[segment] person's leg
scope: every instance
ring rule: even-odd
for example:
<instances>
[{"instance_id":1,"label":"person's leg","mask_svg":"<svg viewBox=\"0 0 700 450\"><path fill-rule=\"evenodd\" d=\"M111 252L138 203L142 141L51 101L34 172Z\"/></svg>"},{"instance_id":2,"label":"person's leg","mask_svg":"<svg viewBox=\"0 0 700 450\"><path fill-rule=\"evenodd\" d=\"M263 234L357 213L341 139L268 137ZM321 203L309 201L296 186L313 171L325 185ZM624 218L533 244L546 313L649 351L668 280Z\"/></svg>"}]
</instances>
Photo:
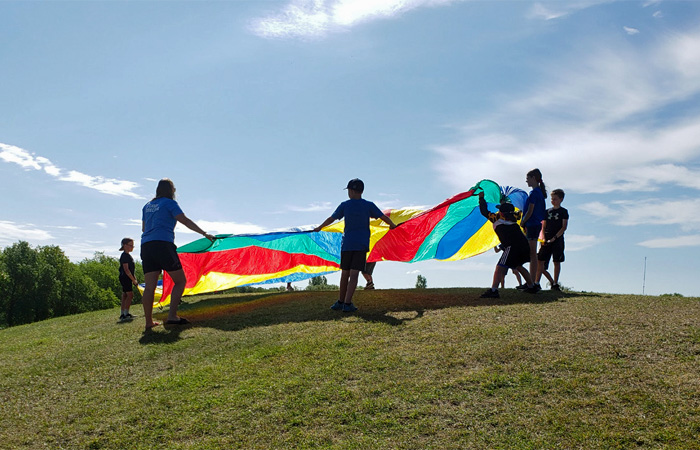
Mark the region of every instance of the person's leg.
<instances>
[{"instance_id":1,"label":"person's leg","mask_svg":"<svg viewBox=\"0 0 700 450\"><path fill-rule=\"evenodd\" d=\"M560 274L561 264L560 262L554 262L554 271L553 284L559 285L559 278Z\"/></svg>"},{"instance_id":2,"label":"person's leg","mask_svg":"<svg viewBox=\"0 0 700 450\"><path fill-rule=\"evenodd\" d=\"M144 312L145 322L145 326L147 330L159 324L158 322L154 322L152 318L152 311L153 307L155 290L157 286L158 279L160 275L160 270L155 272L149 272L144 275L145 286L142 300L142 304Z\"/></svg>"},{"instance_id":3,"label":"person's leg","mask_svg":"<svg viewBox=\"0 0 700 450\"><path fill-rule=\"evenodd\" d=\"M126 305L127 305L127 298L128 292L122 292L121 301L121 314L124 315L125 311L128 309Z\"/></svg>"},{"instance_id":4,"label":"person's leg","mask_svg":"<svg viewBox=\"0 0 700 450\"><path fill-rule=\"evenodd\" d=\"M544 261L540 261L538 260L537 270L534 282L537 284L541 283L540 282L541 277L545 271L544 266Z\"/></svg>"},{"instance_id":5,"label":"person's leg","mask_svg":"<svg viewBox=\"0 0 700 450\"><path fill-rule=\"evenodd\" d=\"M556 284L553 279L550 273L546 270L542 273L549 282L551 286L552 285Z\"/></svg>"},{"instance_id":6,"label":"person's leg","mask_svg":"<svg viewBox=\"0 0 700 450\"><path fill-rule=\"evenodd\" d=\"M497 290L499 285L503 280L507 272L508 268L503 266L497 265L495 268L491 288L493 291Z\"/></svg>"},{"instance_id":7,"label":"person's leg","mask_svg":"<svg viewBox=\"0 0 700 450\"><path fill-rule=\"evenodd\" d=\"M518 285L522 285L522 280L521 276L517 270L515 269L511 269L512 272L516 277L518 284Z\"/></svg>"},{"instance_id":8,"label":"person's leg","mask_svg":"<svg viewBox=\"0 0 700 450\"><path fill-rule=\"evenodd\" d=\"M125 313L129 313L129 311L133 298L134 294L132 290L131 292L129 292L123 293L122 306L123 310L124 309ZM124 298L124 293L126 296L126 298Z\"/></svg>"},{"instance_id":9,"label":"person's leg","mask_svg":"<svg viewBox=\"0 0 700 450\"><path fill-rule=\"evenodd\" d=\"M535 239L528 240L530 248L530 261L529 272L532 276L536 276L537 272L538 265L537 256L537 247L538 241Z\"/></svg>"},{"instance_id":10,"label":"person's leg","mask_svg":"<svg viewBox=\"0 0 700 450\"><path fill-rule=\"evenodd\" d=\"M533 287L534 285L533 281L528 270L524 268L525 267L521 265L516 269L523 277L528 287Z\"/></svg>"},{"instance_id":11,"label":"person's leg","mask_svg":"<svg viewBox=\"0 0 700 450\"><path fill-rule=\"evenodd\" d=\"M180 304L181 298L185 288L186 282L186 276L183 269L179 269L171 272L167 272L173 282L173 287L171 293L171 298L168 316L168 321L176 321L180 319L177 315L177 310Z\"/></svg>"},{"instance_id":12,"label":"person's leg","mask_svg":"<svg viewBox=\"0 0 700 450\"><path fill-rule=\"evenodd\" d=\"M344 302L346 295L350 273L350 269L342 269L340 277L340 283L339 302L342 303Z\"/></svg>"},{"instance_id":13,"label":"person's leg","mask_svg":"<svg viewBox=\"0 0 700 450\"><path fill-rule=\"evenodd\" d=\"M344 303L348 304L352 303L352 298L356 289L358 281L360 271L358 270L350 269L348 274L348 278L346 282L346 290L344 298Z\"/></svg>"}]
</instances>

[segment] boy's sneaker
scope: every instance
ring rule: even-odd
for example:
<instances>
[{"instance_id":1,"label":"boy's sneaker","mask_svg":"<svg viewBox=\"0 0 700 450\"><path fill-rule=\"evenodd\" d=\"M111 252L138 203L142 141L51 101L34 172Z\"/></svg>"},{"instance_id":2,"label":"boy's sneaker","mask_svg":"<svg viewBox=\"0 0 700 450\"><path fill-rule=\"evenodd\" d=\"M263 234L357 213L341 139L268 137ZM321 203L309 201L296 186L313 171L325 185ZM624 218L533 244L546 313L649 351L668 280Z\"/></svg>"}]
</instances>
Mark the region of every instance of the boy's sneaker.
<instances>
[{"instance_id":1,"label":"boy's sneaker","mask_svg":"<svg viewBox=\"0 0 700 450\"><path fill-rule=\"evenodd\" d=\"M551 286L550 290L555 291L561 291L559 284L555 284L551 285Z\"/></svg>"},{"instance_id":2,"label":"boy's sneaker","mask_svg":"<svg viewBox=\"0 0 700 450\"><path fill-rule=\"evenodd\" d=\"M481 295L480 298L500 298L500 296L498 290L495 290L489 289Z\"/></svg>"},{"instance_id":3,"label":"boy's sneaker","mask_svg":"<svg viewBox=\"0 0 700 450\"><path fill-rule=\"evenodd\" d=\"M126 316L123 314L121 314L119 318L119 321L122 322L126 320Z\"/></svg>"},{"instance_id":4,"label":"boy's sneaker","mask_svg":"<svg viewBox=\"0 0 700 450\"><path fill-rule=\"evenodd\" d=\"M345 303L343 307L343 312L353 312L357 310L358 308L352 303Z\"/></svg>"},{"instance_id":5,"label":"boy's sneaker","mask_svg":"<svg viewBox=\"0 0 700 450\"><path fill-rule=\"evenodd\" d=\"M540 288L535 284L534 286L530 288L531 287L525 288L523 292L531 294L537 294L535 293L539 292Z\"/></svg>"},{"instance_id":6,"label":"boy's sneaker","mask_svg":"<svg viewBox=\"0 0 700 450\"><path fill-rule=\"evenodd\" d=\"M518 290L523 290L527 289L527 285L526 284L522 284L518 286L515 288Z\"/></svg>"},{"instance_id":7,"label":"boy's sneaker","mask_svg":"<svg viewBox=\"0 0 700 450\"><path fill-rule=\"evenodd\" d=\"M344 306L344 303L339 302L341 301L336 301L330 308L337 311L342 310Z\"/></svg>"},{"instance_id":8,"label":"boy's sneaker","mask_svg":"<svg viewBox=\"0 0 700 450\"><path fill-rule=\"evenodd\" d=\"M125 320L133 320L134 316L130 313L126 313L124 316Z\"/></svg>"}]
</instances>

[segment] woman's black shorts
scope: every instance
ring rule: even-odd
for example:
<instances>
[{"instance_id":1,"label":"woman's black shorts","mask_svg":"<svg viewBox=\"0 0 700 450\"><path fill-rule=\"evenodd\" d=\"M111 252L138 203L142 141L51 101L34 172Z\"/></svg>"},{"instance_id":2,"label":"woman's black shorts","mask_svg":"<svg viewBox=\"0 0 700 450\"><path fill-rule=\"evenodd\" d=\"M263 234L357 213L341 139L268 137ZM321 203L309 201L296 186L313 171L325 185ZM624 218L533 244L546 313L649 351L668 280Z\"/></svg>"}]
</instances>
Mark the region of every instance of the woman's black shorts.
<instances>
[{"instance_id":1,"label":"woman's black shorts","mask_svg":"<svg viewBox=\"0 0 700 450\"><path fill-rule=\"evenodd\" d=\"M168 272L181 270L182 266L176 250L177 248L174 243L163 241L149 241L141 245L141 257L144 273L157 272L164 271Z\"/></svg>"}]
</instances>

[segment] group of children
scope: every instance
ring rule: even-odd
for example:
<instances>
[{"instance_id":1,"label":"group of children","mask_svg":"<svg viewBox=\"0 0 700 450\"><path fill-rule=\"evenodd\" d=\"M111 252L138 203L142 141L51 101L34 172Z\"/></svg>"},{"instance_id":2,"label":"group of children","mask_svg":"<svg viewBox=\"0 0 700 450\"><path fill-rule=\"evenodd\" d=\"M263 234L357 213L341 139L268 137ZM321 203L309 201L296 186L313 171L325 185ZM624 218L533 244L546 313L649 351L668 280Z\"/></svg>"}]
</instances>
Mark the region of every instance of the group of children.
<instances>
[{"instance_id":1,"label":"group of children","mask_svg":"<svg viewBox=\"0 0 700 450\"><path fill-rule=\"evenodd\" d=\"M485 201L483 192L479 193L479 202L480 212L491 222L501 243L495 250L503 252L495 269L491 288L482 294L481 298L499 298L498 286L504 286L504 278L509 268L517 275L519 284L518 288L533 294L541 290L540 281L543 275L549 280L552 290L560 291L559 280L561 265L564 260L564 233L567 229L569 216L568 211L560 205L565 195L562 189L555 189L551 194L552 209L545 209L546 188L540 169L534 169L527 173L526 181L531 190L525 204L523 217L518 224L522 212L516 212L513 205L504 200L497 206L498 214L490 212ZM548 267L550 259L554 262L554 276L549 274ZM543 235L539 252L536 246ZM530 270L525 269L524 264L529 261ZM520 275L524 278L525 284L521 283Z\"/></svg>"},{"instance_id":2,"label":"group of children","mask_svg":"<svg viewBox=\"0 0 700 450\"><path fill-rule=\"evenodd\" d=\"M539 284L542 274L550 281L552 290L559 290L560 263L564 261L564 242L563 235L567 227L568 211L560 206L565 193L557 188L551 194L552 209L545 210L546 189L540 170L534 169L527 174L527 184L532 188L525 205L522 226L517 223L522 212L516 212L514 206L506 201L497 206L498 213L490 212L484 199L484 192L479 193L480 212L491 222L501 243L497 249L503 252L494 272L492 287L483 294L481 298L499 298L498 286L503 284L504 277L509 269L524 278L526 283L518 287L529 293L536 293L541 289ZM349 199L338 206L331 216L312 231L317 232L337 220L346 219L341 249L341 272L339 298L330 308L337 311L352 312L358 310L352 301L361 272L368 283L366 289L373 289L372 271L374 263L366 263L366 257L370 242L370 218L379 218L393 229L398 226L373 203L362 198L364 182L356 178L349 181L346 187ZM134 273L134 263L130 253L134 247L133 239L125 237L122 241L119 279L123 290L121 315L120 320L130 320L133 316L128 312L133 296L133 285L138 285ZM554 262L554 278L549 273L546 268L551 257ZM544 228L544 239L538 254L536 245ZM177 318L170 321L178 324L185 323L183 319ZM159 184L173 184L170 180L163 179ZM150 310L144 307L146 317L150 319ZM172 235L173 222L166 227ZM523 266L528 260L530 265L530 272ZM214 237L196 229L210 239ZM161 197L156 196L147 206ZM146 329L155 325L151 322Z\"/></svg>"}]
</instances>

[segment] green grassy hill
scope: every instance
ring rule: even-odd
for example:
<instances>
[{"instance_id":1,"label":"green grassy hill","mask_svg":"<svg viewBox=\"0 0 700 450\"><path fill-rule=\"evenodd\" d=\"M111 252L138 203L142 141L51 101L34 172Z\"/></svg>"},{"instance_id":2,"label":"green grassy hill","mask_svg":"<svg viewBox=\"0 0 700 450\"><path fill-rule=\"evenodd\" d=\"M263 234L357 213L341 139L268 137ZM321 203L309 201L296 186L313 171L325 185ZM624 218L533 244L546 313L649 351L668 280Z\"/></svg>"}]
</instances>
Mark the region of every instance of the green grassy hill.
<instances>
[{"instance_id":1,"label":"green grassy hill","mask_svg":"<svg viewBox=\"0 0 700 450\"><path fill-rule=\"evenodd\" d=\"M160 327L146 335L140 305L131 310L140 316L131 323L117 324L118 310L94 312L0 331L0 443L2 449L257 449L326 448L349 449L579 449L700 448L700 300L691 298L542 292L534 296L506 289L499 300L479 300L481 289L365 290L356 293L357 314L330 311L335 292L302 292L190 298L180 312L194 323L190 327Z\"/></svg>"}]
</instances>

